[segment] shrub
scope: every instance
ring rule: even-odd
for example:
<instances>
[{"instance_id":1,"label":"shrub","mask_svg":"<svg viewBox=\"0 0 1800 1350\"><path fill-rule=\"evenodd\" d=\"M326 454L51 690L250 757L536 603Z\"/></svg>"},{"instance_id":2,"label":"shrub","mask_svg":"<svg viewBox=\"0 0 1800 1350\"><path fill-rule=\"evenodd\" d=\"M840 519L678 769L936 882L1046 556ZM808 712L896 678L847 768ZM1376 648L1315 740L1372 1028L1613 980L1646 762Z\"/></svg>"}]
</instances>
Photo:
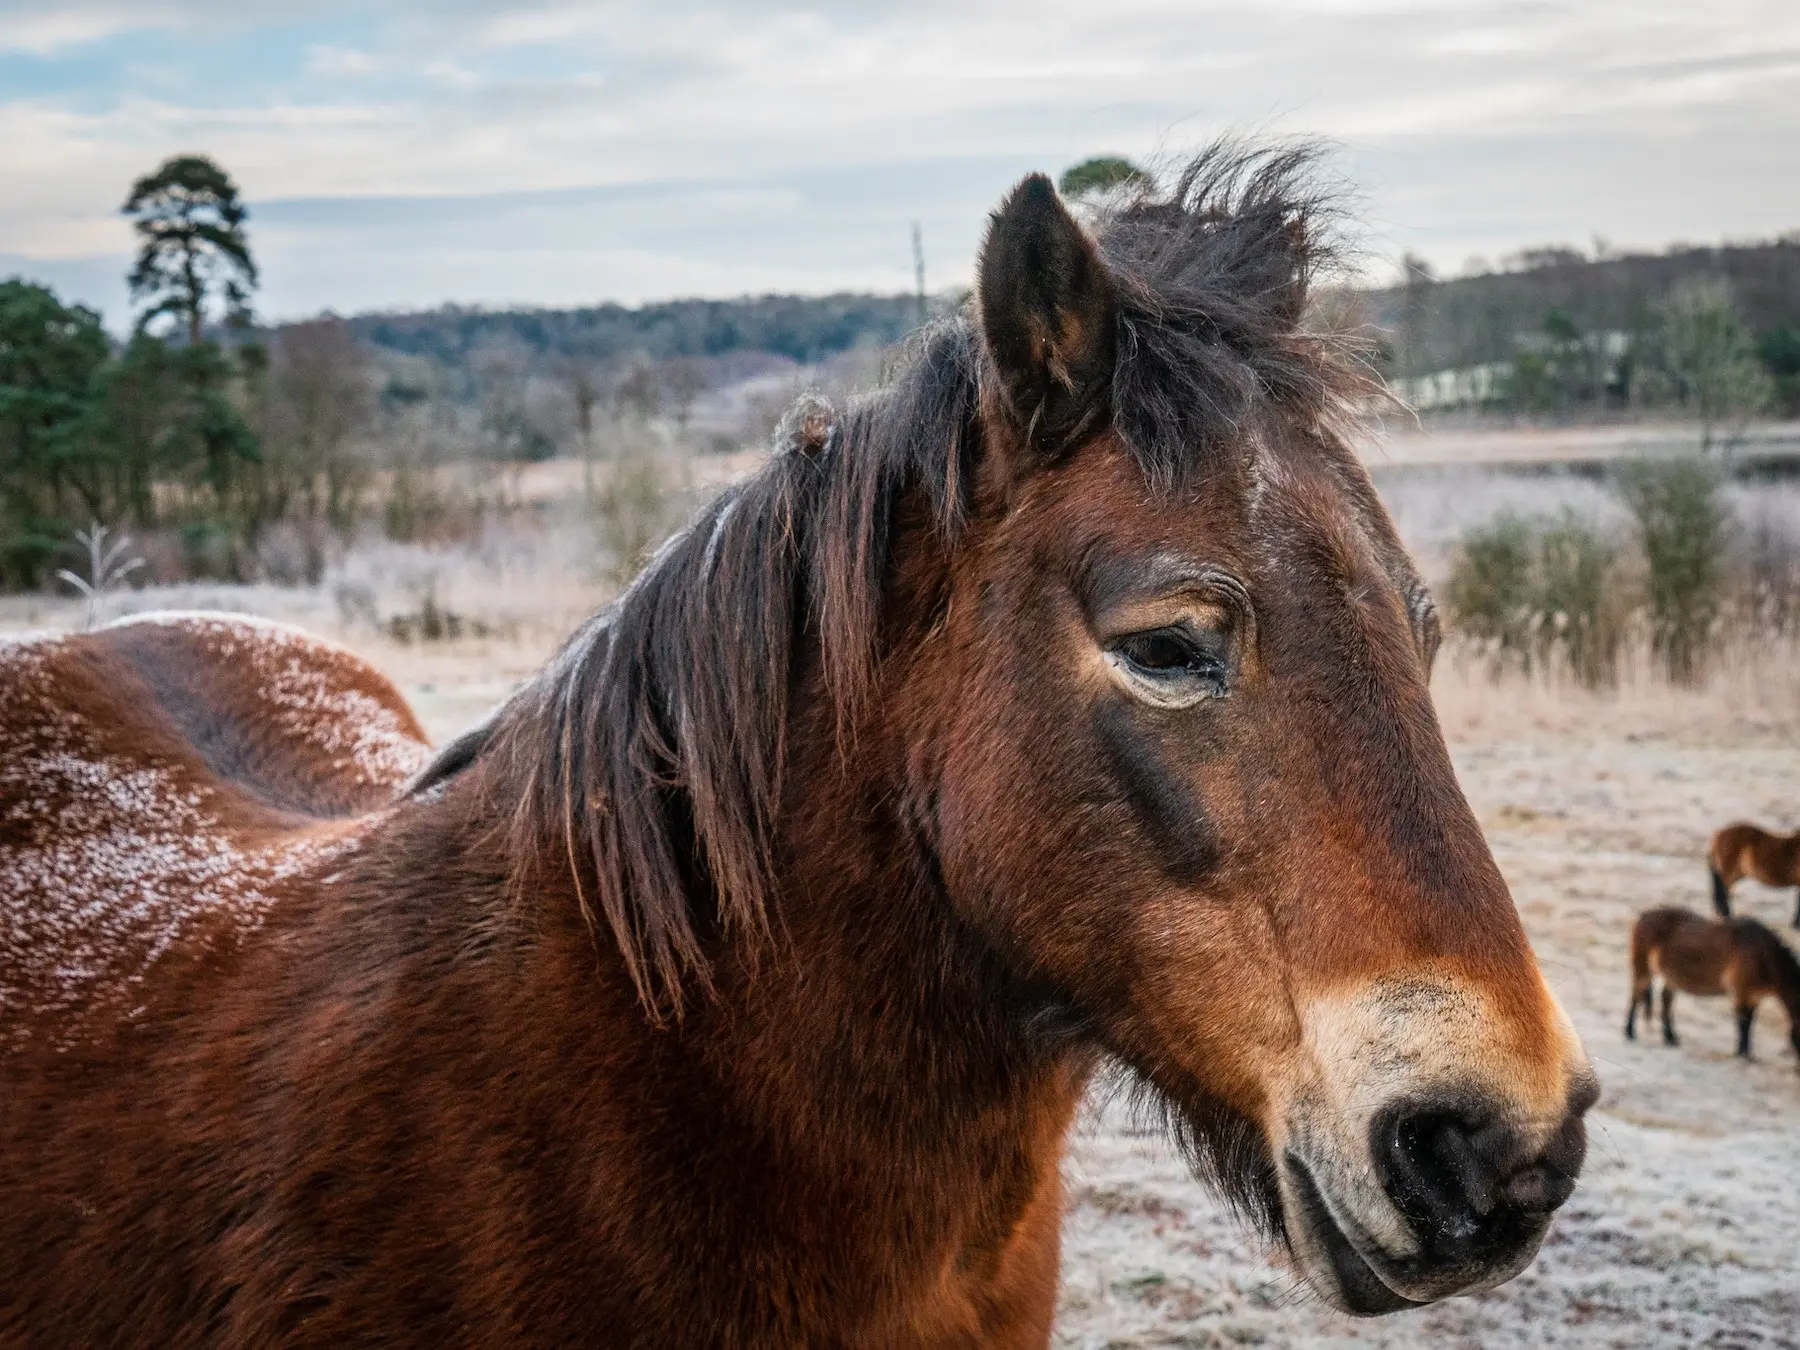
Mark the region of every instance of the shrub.
<instances>
[{"instance_id":1,"label":"shrub","mask_svg":"<svg viewBox=\"0 0 1800 1350\"><path fill-rule=\"evenodd\" d=\"M1719 613L1728 543L1727 512L1721 496L1719 474L1711 465L1692 458L1661 461L1641 461L1624 466L1617 477L1620 494L1633 518L1645 565L1645 585L1654 649L1673 682L1696 684L1704 672L1706 646Z\"/></svg>"},{"instance_id":2,"label":"shrub","mask_svg":"<svg viewBox=\"0 0 1800 1350\"><path fill-rule=\"evenodd\" d=\"M593 503L600 541L611 559L610 579L620 586L626 585L648 561L653 551L677 524L680 504L672 491L664 469L653 453L622 453L608 466L609 472Z\"/></svg>"},{"instance_id":3,"label":"shrub","mask_svg":"<svg viewBox=\"0 0 1800 1350\"><path fill-rule=\"evenodd\" d=\"M1532 571L1536 530L1531 521L1507 511L1487 524L1470 530L1458 546L1443 596L1452 621L1461 631L1491 646L1499 662L1512 658L1529 667L1536 624L1537 590Z\"/></svg>"},{"instance_id":4,"label":"shrub","mask_svg":"<svg viewBox=\"0 0 1800 1350\"><path fill-rule=\"evenodd\" d=\"M1599 527L1567 508L1560 517L1547 520L1508 512L1466 534L1457 550L1444 597L1454 626L1489 647L1498 666L1513 664L1528 670L1538 663L1563 663L1582 684L1595 688L1615 680L1626 612L1615 567L1618 547Z\"/></svg>"},{"instance_id":5,"label":"shrub","mask_svg":"<svg viewBox=\"0 0 1800 1350\"><path fill-rule=\"evenodd\" d=\"M1572 673L1585 686L1593 688L1614 683L1626 614L1614 570L1618 547L1594 524L1566 508L1559 519L1542 530L1537 543L1538 581L1539 651L1547 655L1550 648L1560 646Z\"/></svg>"},{"instance_id":6,"label":"shrub","mask_svg":"<svg viewBox=\"0 0 1800 1350\"><path fill-rule=\"evenodd\" d=\"M436 592L436 577L431 575L418 590L418 607L413 611L396 613L387 618L386 627L390 637L402 644L448 642L467 636L479 638L493 636L495 630L481 620L468 618L439 601Z\"/></svg>"}]
</instances>

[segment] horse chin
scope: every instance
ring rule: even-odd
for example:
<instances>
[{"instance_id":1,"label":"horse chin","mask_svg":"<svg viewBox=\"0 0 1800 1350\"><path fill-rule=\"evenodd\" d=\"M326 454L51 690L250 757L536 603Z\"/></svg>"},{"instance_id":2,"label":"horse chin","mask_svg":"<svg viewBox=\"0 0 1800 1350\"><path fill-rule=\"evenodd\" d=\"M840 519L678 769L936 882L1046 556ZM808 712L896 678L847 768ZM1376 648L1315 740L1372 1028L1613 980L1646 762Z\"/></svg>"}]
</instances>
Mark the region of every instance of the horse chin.
<instances>
[{"instance_id":1,"label":"horse chin","mask_svg":"<svg viewBox=\"0 0 1800 1350\"><path fill-rule=\"evenodd\" d=\"M1308 1167L1290 1153L1284 1160L1284 1208L1289 1247L1303 1276L1315 1291L1339 1309L1360 1316L1373 1316L1421 1306L1421 1302L1401 1295L1388 1285L1364 1251L1373 1251L1373 1244L1359 1232L1360 1242L1352 1238L1345 1228L1354 1226L1336 1217Z\"/></svg>"},{"instance_id":2,"label":"horse chin","mask_svg":"<svg viewBox=\"0 0 1800 1350\"><path fill-rule=\"evenodd\" d=\"M1467 1265L1422 1271L1416 1258L1391 1254L1358 1220L1349 1204L1328 1198L1314 1169L1291 1151L1284 1156L1281 1189L1289 1248L1309 1285L1336 1308L1358 1316L1373 1316L1425 1306L1445 1298L1491 1288L1507 1281L1531 1263L1549 1223L1546 1216L1534 1235L1524 1234L1506 1261L1477 1268Z\"/></svg>"},{"instance_id":3,"label":"horse chin","mask_svg":"<svg viewBox=\"0 0 1800 1350\"><path fill-rule=\"evenodd\" d=\"M1432 1300L1408 1298L1395 1290L1377 1271L1378 1249L1352 1222L1340 1223L1309 1170L1290 1152L1277 1164L1265 1132L1252 1119L1209 1099L1180 1101L1160 1092L1157 1096L1171 1132L1197 1177L1221 1192L1233 1212L1289 1252L1303 1282L1332 1306L1355 1315L1372 1316L1418 1307Z\"/></svg>"}]
</instances>

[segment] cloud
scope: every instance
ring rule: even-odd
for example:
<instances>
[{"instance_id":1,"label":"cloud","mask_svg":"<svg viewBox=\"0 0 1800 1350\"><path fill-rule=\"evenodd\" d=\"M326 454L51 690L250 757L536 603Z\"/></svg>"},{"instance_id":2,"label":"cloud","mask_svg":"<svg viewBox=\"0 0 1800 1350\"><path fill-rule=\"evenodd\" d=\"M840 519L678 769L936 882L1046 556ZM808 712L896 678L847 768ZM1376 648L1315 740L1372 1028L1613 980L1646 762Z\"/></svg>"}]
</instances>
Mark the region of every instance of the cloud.
<instances>
[{"instance_id":1,"label":"cloud","mask_svg":"<svg viewBox=\"0 0 1800 1350\"><path fill-rule=\"evenodd\" d=\"M139 8L116 5L75 4L50 6L10 4L0 7L0 50L46 56L134 30L168 25L174 21L172 13L154 5Z\"/></svg>"},{"instance_id":2,"label":"cloud","mask_svg":"<svg viewBox=\"0 0 1800 1350\"><path fill-rule=\"evenodd\" d=\"M353 48L321 43L306 47L304 66L306 73L328 77L364 77L376 75L383 69L382 61L369 53Z\"/></svg>"},{"instance_id":3,"label":"cloud","mask_svg":"<svg viewBox=\"0 0 1800 1350\"><path fill-rule=\"evenodd\" d=\"M944 278L965 278L985 206L966 165L1059 168L1091 152L1172 153L1231 125L1323 134L1341 140L1378 250L1418 247L1441 264L1598 229L1624 242L1745 234L1800 225L1800 8L1771 0L1503 3L1498 0L1288 0L1051 4L1012 0L866 0L809 13L772 0L623 0L495 6L470 0L401 0L377 10L324 0L302 16L275 0L165 0L157 6L0 2L30 94L0 102L0 248L25 257L68 260L117 252L116 204L130 178L175 150L204 149L230 167L256 205L271 299L285 305L386 303L399 283L421 300L664 293L763 277L801 285L813 258L819 284L891 284L885 249L915 215L931 221ZM791 189L809 208L764 233L740 204ZM378 227L401 199L453 204L410 217L404 248ZM451 237L482 197L508 230ZM337 223L290 204L329 200ZM847 209L845 192L865 193L869 211ZM333 253L309 262L309 240Z\"/></svg>"}]
</instances>

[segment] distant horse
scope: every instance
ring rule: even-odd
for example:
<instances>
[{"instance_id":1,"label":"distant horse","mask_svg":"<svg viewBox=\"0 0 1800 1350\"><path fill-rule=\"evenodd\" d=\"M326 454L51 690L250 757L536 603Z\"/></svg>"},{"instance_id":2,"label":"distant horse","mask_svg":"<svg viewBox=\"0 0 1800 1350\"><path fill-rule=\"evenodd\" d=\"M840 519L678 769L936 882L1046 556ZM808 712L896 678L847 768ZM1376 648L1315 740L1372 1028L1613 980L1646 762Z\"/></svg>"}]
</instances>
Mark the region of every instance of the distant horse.
<instances>
[{"instance_id":1,"label":"distant horse","mask_svg":"<svg viewBox=\"0 0 1800 1350\"><path fill-rule=\"evenodd\" d=\"M1746 875L1768 886L1800 886L1800 833L1784 835L1766 831L1756 825L1742 822L1724 827L1713 836L1710 854L1714 907L1721 917L1730 917L1730 888ZM1800 891L1797 891L1793 925L1800 928Z\"/></svg>"},{"instance_id":2,"label":"distant horse","mask_svg":"<svg viewBox=\"0 0 1800 1350\"><path fill-rule=\"evenodd\" d=\"M1674 991L1700 996L1731 995L1737 1018L1739 1056L1750 1057L1752 1025L1758 1005L1771 994L1781 1001L1790 1019L1790 1036L1796 1052L1800 1056L1800 964L1791 950L1769 929L1752 919L1709 920L1680 907L1662 907L1645 912L1634 925L1630 947L1632 982L1625 1036L1635 1040L1639 1003L1647 1020L1653 1015L1653 978L1662 979L1662 1024L1665 1044L1679 1044L1671 1018Z\"/></svg>"},{"instance_id":3,"label":"distant horse","mask_svg":"<svg viewBox=\"0 0 1800 1350\"><path fill-rule=\"evenodd\" d=\"M1398 1309L1504 1280L1527 1263L1580 1168L1594 1076L1540 970L1445 749L1426 686L1437 621L1345 431L1365 386L1337 340L1305 329L1308 278L1324 257L1298 157L1212 152L1174 185L1079 224L1040 175L1022 181L990 221L970 313L927 328L890 386L839 414L803 403L762 470L721 497L506 707L396 792L421 753L417 728L380 677L290 633L215 620L131 625L0 651L0 1346L1047 1346L1056 1301L1064 1137L1096 1072L1128 1074L1225 1194L1281 1241L1323 1298L1362 1314Z\"/></svg>"}]
</instances>

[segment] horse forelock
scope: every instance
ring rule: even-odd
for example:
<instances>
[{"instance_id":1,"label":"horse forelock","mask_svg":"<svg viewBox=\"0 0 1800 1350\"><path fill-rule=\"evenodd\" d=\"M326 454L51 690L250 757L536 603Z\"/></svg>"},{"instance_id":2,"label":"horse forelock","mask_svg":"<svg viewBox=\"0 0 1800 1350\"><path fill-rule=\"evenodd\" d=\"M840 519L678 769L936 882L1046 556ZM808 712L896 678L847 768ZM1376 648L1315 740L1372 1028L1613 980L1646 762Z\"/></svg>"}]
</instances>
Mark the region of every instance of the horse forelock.
<instances>
[{"instance_id":1,"label":"horse forelock","mask_svg":"<svg viewBox=\"0 0 1800 1350\"><path fill-rule=\"evenodd\" d=\"M483 735L420 780L434 786L487 751L519 787L510 832L518 877L545 865L571 873L591 923L607 928L649 1013L680 1015L686 984L708 979L693 899L706 887L721 925L751 937L768 932L774 823L782 788L793 664L804 643L817 664L844 749L875 670L902 499L919 501L941 546L952 549L974 510L979 460L988 442L980 417L986 357L974 317L963 313L921 329L890 384L837 413L815 397L803 400L778 429L776 455L666 545L611 608L577 634ZM1167 194L1142 194L1094 220L1095 238L1118 283L1118 357L1110 388L1110 424L1153 488L1171 490L1232 454L1254 459L1262 431L1332 437L1336 419L1369 388L1353 347L1300 323L1308 284L1332 256L1328 202L1309 186L1310 150L1251 151L1221 143L1191 162Z\"/></svg>"}]
</instances>

